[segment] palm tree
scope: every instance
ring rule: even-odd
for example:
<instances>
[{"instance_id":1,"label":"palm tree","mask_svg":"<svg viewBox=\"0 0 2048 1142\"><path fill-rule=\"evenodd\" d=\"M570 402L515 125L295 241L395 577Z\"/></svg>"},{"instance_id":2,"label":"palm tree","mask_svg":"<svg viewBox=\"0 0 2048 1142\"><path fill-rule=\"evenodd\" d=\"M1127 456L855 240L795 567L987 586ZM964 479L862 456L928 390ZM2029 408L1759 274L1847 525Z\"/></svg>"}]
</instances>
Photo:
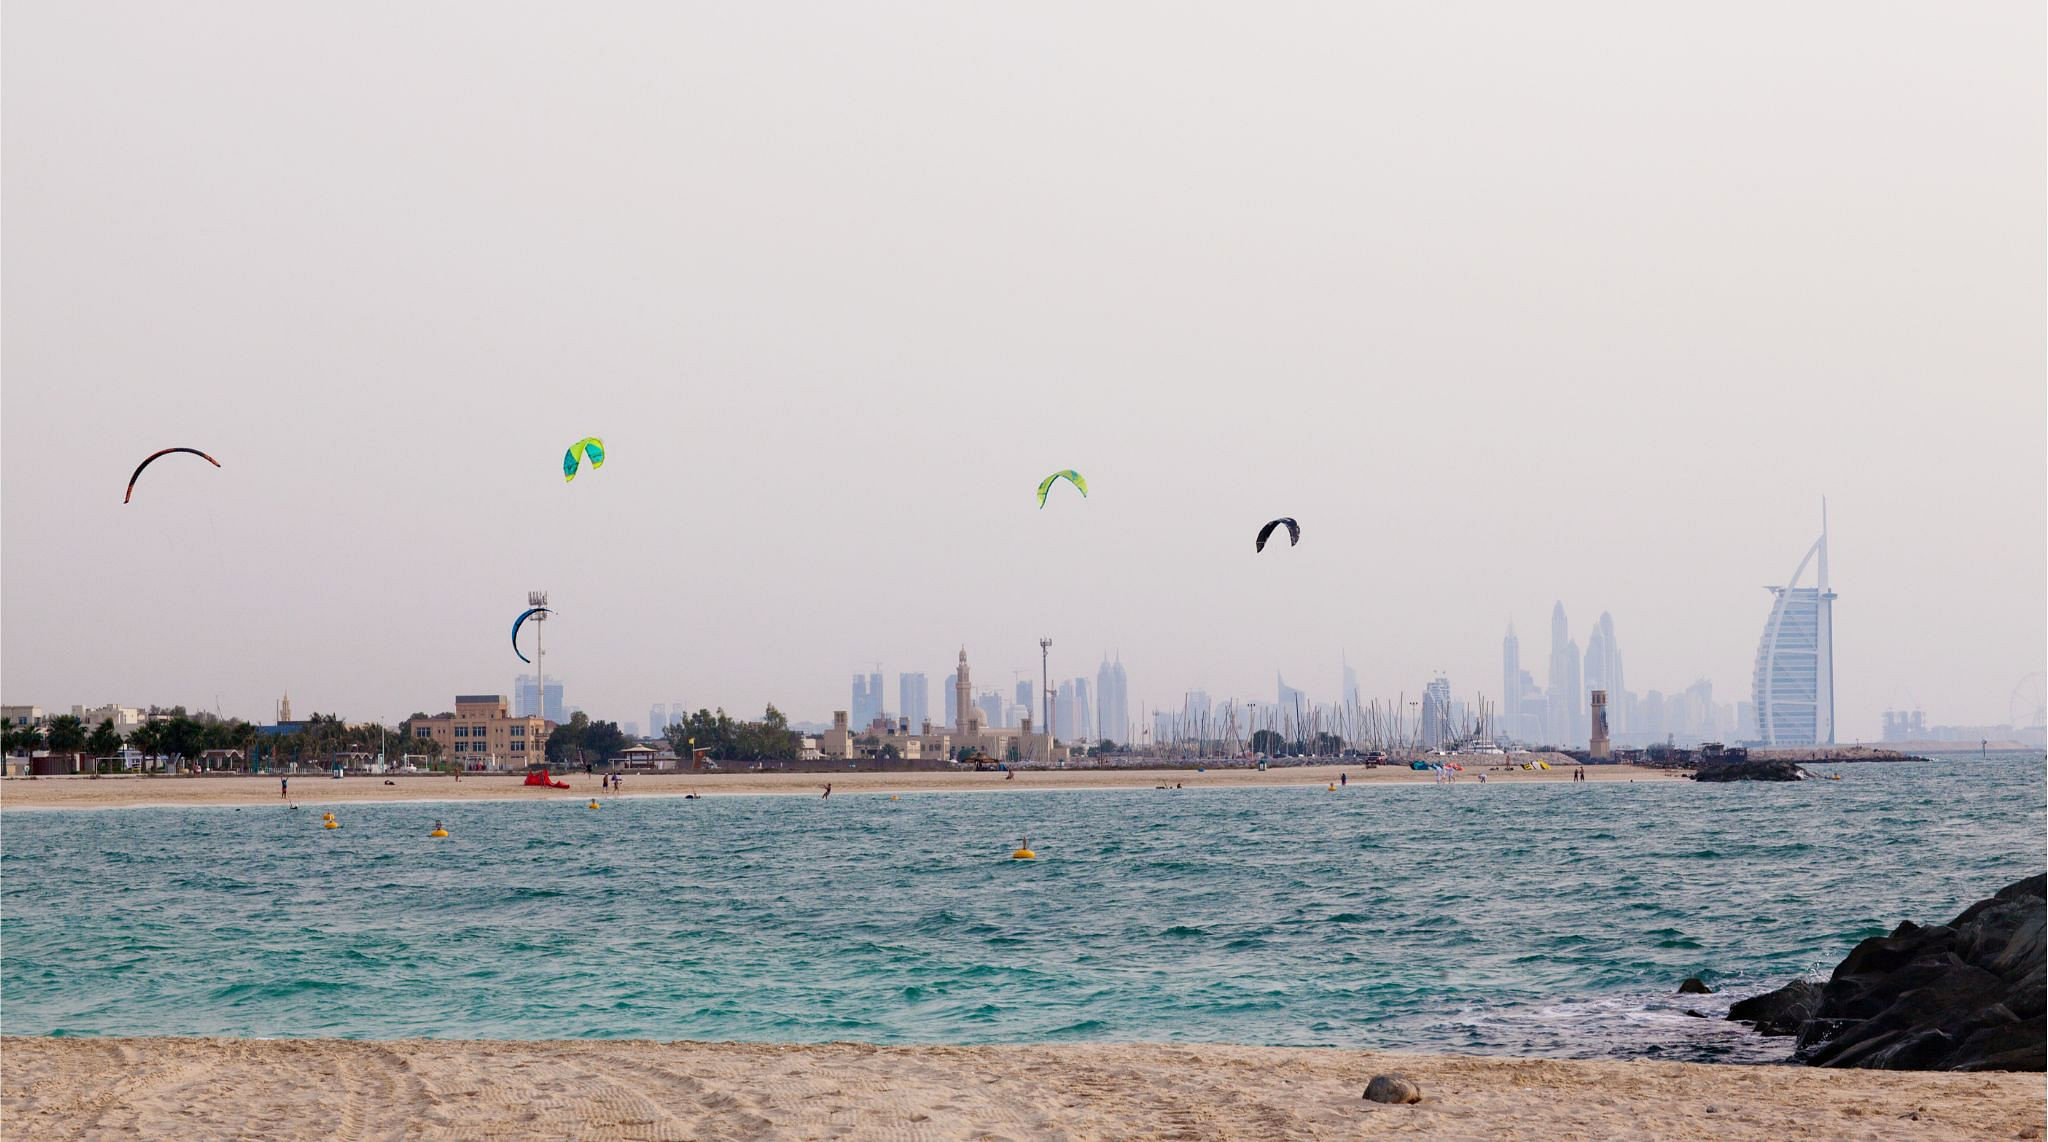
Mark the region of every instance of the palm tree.
<instances>
[{"instance_id":1,"label":"palm tree","mask_svg":"<svg viewBox=\"0 0 2048 1142\"><path fill-rule=\"evenodd\" d=\"M128 744L143 754L143 767L145 771L152 768L156 758L161 751L163 736L162 723L155 721L145 721L129 734Z\"/></svg>"},{"instance_id":2,"label":"palm tree","mask_svg":"<svg viewBox=\"0 0 2048 1142\"><path fill-rule=\"evenodd\" d=\"M76 754L84 748L88 734L79 716L66 714L50 718L47 730L47 739L51 753Z\"/></svg>"},{"instance_id":3,"label":"palm tree","mask_svg":"<svg viewBox=\"0 0 2048 1142\"><path fill-rule=\"evenodd\" d=\"M103 767L108 757L115 754L122 746L122 737L116 730L112 719L104 719L93 731L86 743L87 752L94 757L100 759Z\"/></svg>"}]
</instances>

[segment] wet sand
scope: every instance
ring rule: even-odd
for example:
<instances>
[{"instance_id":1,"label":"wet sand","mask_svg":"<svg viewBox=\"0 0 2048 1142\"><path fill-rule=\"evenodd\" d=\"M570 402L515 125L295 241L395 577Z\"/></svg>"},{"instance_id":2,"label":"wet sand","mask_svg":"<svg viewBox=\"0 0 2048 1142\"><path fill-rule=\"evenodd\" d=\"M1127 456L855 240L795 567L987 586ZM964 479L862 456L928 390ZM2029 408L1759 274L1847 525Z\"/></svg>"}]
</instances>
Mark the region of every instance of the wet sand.
<instances>
[{"instance_id":1,"label":"wet sand","mask_svg":"<svg viewBox=\"0 0 2048 1142\"><path fill-rule=\"evenodd\" d=\"M1290 1139L1395 1136L1440 1139L1813 1139L2042 1138L2045 1113L2040 1075L1814 1070L1799 1067L1483 1058L1253 1047L1091 1044L958 1047L592 1042L9 1038L0 1043L0 1134L19 1140L154 1137L296 1139L506 1137L622 1139L882 1138L899 1139ZM1389 1106L1361 1100L1368 1079L1385 1071L1403 1073L1421 1084L1423 1102Z\"/></svg>"},{"instance_id":2,"label":"wet sand","mask_svg":"<svg viewBox=\"0 0 2048 1142\"><path fill-rule=\"evenodd\" d=\"M598 776L576 772L556 775L571 784L568 790L524 786L522 775L411 775L330 777L309 773L290 778L290 803L308 805L393 801L535 800L654 796L758 794L819 794L829 781L835 796L919 792L1003 792L1051 789L1154 788L1163 784L1194 788L1328 786L1348 776L1348 787L1431 783L1431 774L1389 765L1370 769L1345 766L1179 770L1101 769L1017 770L1013 780L1004 772L944 771L785 773L626 774L621 794L603 791ZM281 802L278 776L102 776L8 778L0 782L0 806L7 808L89 808L277 804ZM1468 759L1453 788L1479 787L1478 774L1485 773L1488 784L1571 781L1571 766L1561 761L1548 771L1486 769L1483 762ZM1685 779L1674 771L1621 765L1587 766L1588 781L1659 782Z\"/></svg>"}]
</instances>

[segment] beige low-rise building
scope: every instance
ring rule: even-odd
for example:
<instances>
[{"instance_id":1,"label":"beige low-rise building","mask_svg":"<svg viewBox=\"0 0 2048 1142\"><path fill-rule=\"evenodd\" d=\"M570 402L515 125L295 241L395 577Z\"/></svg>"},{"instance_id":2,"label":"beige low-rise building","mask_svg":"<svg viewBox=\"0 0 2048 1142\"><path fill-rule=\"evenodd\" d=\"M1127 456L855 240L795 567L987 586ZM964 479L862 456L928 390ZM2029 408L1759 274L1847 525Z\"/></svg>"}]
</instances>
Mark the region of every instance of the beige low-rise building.
<instances>
[{"instance_id":1,"label":"beige low-rise building","mask_svg":"<svg viewBox=\"0 0 2048 1142\"><path fill-rule=\"evenodd\" d=\"M1032 719L1024 716L1017 727L988 728L978 707L973 704L970 668L964 647L960 653L955 680L956 724L949 728L934 727L928 720L915 730L905 722L879 718L866 727L850 727L846 711L834 711L833 727L818 738L822 758L851 760L878 756L890 746L900 760L952 760L961 749L1003 762L1014 761L1041 764L1062 763L1070 751L1047 734L1033 731Z\"/></svg>"},{"instance_id":2,"label":"beige low-rise building","mask_svg":"<svg viewBox=\"0 0 2048 1142\"><path fill-rule=\"evenodd\" d=\"M521 768L544 762L546 740L554 724L538 716L515 717L509 714L509 703L503 695L457 695L455 711L407 721L405 735L412 740L433 740L440 743L442 758L462 764L466 768Z\"/></svg>"}]
</instances>

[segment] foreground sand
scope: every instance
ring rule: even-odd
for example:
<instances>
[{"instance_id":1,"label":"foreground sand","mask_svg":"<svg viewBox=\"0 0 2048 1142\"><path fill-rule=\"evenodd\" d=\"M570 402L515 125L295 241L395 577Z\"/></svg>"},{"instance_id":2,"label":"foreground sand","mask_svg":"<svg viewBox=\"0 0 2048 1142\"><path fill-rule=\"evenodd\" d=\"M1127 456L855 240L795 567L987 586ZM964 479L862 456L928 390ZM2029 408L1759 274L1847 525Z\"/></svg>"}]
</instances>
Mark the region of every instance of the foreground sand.
<instances>
[{"instance_id":1,"label":"foreground sand","mask_svg":"<svg viewBox=\"0 0 2048 1142\"><path fill-rule=\"evenodd\" d=\"M1079 1045L899 1048L678 1043L9 1038L0 1042L0 1131L9 1139L184 1137L269 1139L503 1137L638 1139L866 1138L917 1139L1342 1138L1386 1135L1454 1139L2042 1138L2044 1109L2040 1075L1825 1071L1790 1067L1498 1059L1222 1046ZM1391 1107L1361 1101L1369 1077L1389 1070L1408 1074L1425 1090L1421 1104Z\"/></svg>"},{"instance_id":2,"label":"foreground sand","mask_svg":"<svg viewBox=\"0 0 2048 1142\"><path fill-rule=\"evenodd\" d=\"M1146 788L1177 783L1191 789L1237 786L1325 786L1348 774L1350 784L1431 784L1429 774L1396 767L1308 766L1269 769L1151 770L1021 770L1012 781L1002 772L945 771L915 772L636 774L625 776L623 794L601 794L597 777L580 773L557 775L571 784L569 791L524 787L520 776L390 776L353 776L338 780L310 773L291 777L291 801L305 805L372 801L586 798L592 795L623 796L701 794L818 793L828 781L836 794L942 791L1010 791L1057 788ZM10 808L81 808L156 805L277 804L281 797L276 776L132 776L10 778L0 781L0 805ZM1483 769L1473 760L1458 785L1477 785L1477 773L1486 772L1488 782L1570 781L1571 768L1563 761L1549 771ZM1607 764L1586 768L1589 781L1683 781L1676 771Z\"/></svg>"}]
</instances>

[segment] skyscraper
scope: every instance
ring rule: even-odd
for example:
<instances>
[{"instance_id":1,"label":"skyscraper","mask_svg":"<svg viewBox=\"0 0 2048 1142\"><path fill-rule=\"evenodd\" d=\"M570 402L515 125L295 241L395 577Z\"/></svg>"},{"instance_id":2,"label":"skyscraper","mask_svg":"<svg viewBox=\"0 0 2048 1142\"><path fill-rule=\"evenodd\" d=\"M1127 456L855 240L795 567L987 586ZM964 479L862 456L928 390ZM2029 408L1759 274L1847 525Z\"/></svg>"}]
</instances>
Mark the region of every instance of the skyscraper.
<instances>
[{"instance_id":1,"label":"skyscraper","mask_svg":"<svg viewBox=\"0 0 2048 1142\"><path fill-rule=\"evenodd\" d=\"M1348 665L1348 659L1341 660L1341 676L1340 701L1343 706L1354 709L1360 705L1359 685L1355 670Z\"/></svg>"},{"instance_id":2,"label":"skyscraper","mask_svg":"<svg viewBox=\"0 0 2048 1142\"><path fill-rule=\"evenodd\" d=\"M1512 621L1510 621L1502 645L1503 676L1499 733L1509 738L1520 739L1525 737L1521 716L1522 701L1521 684L1522 673L1519 660L1519 644Z\"/></svg>"},{"instance_id":3,"label":"skyscraper","mask_svg":"<svg viewBox=\"0 0 2048 1142\"><path fill-rule=\"evenodd\" d=\"M990 690L981 695L977 703L983 725L990 727L1002 727L1005 723L1005 702L1001 692Z\"/></svg>"},{"instance_id":4,"label":"skyscraper","mask_svg":"<svg viewBox=\"0 0 2048 1142\"><path fill-rule=\"evenodd\" d=\"M1134 734L1135 722L1132 715L1129 698L1128 676L1118 653L1111 665L1116 688L1116 719L1121 731L1118 739L1120 743L1129 744Z\"/></svg>"},{"instance_id":5,"label":"skyscraper","mask_svg":"<svg viewBox=\"0 0 2048 1142\"><path fill-rule=\"evenodd\" d=\"M648 724L650 736L660 736L664 731L668 723L667 707L661 703L654 703L650 709Z\"/></svg>"},{"instance_id":6,"label":"skyscraper","mask_svg":"<svg viewBox=\"0 0 2048 1142\"><path fill-rule=\"evenodd\" d=\"M885 693L882 673L878 668L867 676L868 692L872 708L871 718L878 718L886 715Z\"/></svg>"},{"instance_id":7,"label":"skyscraper","mask_svg":"<svg viewBox=\"0 0 2048 1142\"><path fill-rule=\"evenodd\" d=\"M871 692L868 675L856 674L852 677L850 705L850 722L856 733L864 732L880 712L880 695Z\"/></svg>"},{"instance_id":8,"label":"skyscraper","mask_svg":"<svg viewBox=\"0 0 2048 1142\"><path fill-rule=\"evenodd\" d=\"M1281 675L1276 670L1277 688L1277 699L1276 708L1280 717L1284 720L1283 724L1291 724L1291 720L1306 714L1308 707L1307 697L1304 691L1288 686Z\"/></svg>"},{"instance_id":9,"label":"skyscraper","mask_svg":"<svg viewBox=\"0 0 2048 1142\"><path fill-rule=\"evenodd\" d=\"M1560 600L1553 606L1550 669L1546 687L1548 703L1547 745L1570 745L1583 737L1584 722L1581 710L1585 703L1580 670L1581 657L1578 645L1570 637L1565 613Z\"/></svg>"},{"instance_id":10,"label":"skyscraper","mask_svg":"<svg viewBox=\"0 0 2048 1142\"><path fill-rule=\"evenodd\" d=\"M1066 741L1073 741L1078 724L1075 719L1075 698L1074 679L1061 681L1056 688L1053 713L1053 731L1056 738Z\"/></svg>"},{"instance_id":11,"label":"skyscraper","mask_svg":"<svg viewBox=\"0 0 2048 1142\"><path fill-rule=\"evenodd\" d=\"M547 681L544 695L537 690L535 675L523 674L516 677L514 691L515 717L540 716L559 725L567 722L569 711L565 709L563 684L558 678Z\"/></svg>"},{"instance_id":12,"label":"skyscraper","mask_svg":"<svg viewBox=\"0 0 2048 1142\"><path fill-rule=\"evenodd\" d=\"M1097 735L1121 745L1130 743L1131 729L1128 707L1127 677L1118 655L1113 663L1107 656L1098 670L1096 693L1097 721Z\"/></svg>"},{"instance_id":13,"label":"skyscraper","mask_svg":"<svg viewBox=\"0 0 2048 1142\"><path fill-rule=\"evenodd\" d=\"M930 718L927 677L922 673L899 673L899 716L907 721L914 733Z\"/></svg>"},{"instance_id":14,"label":"skyscraper","mask_svg":"<svg viewBox=\"0 0 2048 1142\"><path fill-rule=\"evenodd\" d=\"M1584 659L1583 685L1587 691L1605 690L1611 699L1623 692L1622 662L1611 614L1603 612L1589 637ZM1614 725L1615 730L1627 730L1626 723Z\"/></svg>"},{"instance_id":15,"label":"skyscraper","mask_svg":"<svg viewBox=\"0 0 2048 1142\"><path fill-rule=\"evenodd\" d=\"M1425 748L1435 748L1448 742L1453 736L1451 707L1452 703L1450 688L1446 677L1440 676L1428 682L1424 689L1420 713L1421 723L1420 729L1422 744Z\"/></svg>"},{"instance_id":16,"label":"skyscraper","mask_svg":"<svg viewBox=\"0 0 2048 1142\"><path fill-rule=\"evenodd\" d=\"M1833 744L1835 739L1832 657L1832 603L1836 596L1829 587L1826 516L1823 502L1821 534L1801 560L1786 585L1768 587L1774 598L1757 651L1753 681L1758 739L1766 746ZM1802 588L1798 583L1817 555L1818 559L1816 586Z\"/></svg>"},{"instance_id":17,"label":"skyscraper","mask_svg":"<svg viewBox=\"0 0 2048 1142\"><path fill-rule=\"evenodd\" d=\"M1072 719L1071 736L1073 740L1088 738L1093 732L1095 724L1088 679L1078 677L1073 680Z\"/></svg>"},{"instance_id":18,"label":"skyscraper","mask_svg":"<svg viewBox=\"0 0 2048 1142\"><path fill-rule=\"evenodd\" d=\"M1020 680L1015 683L1015 704L1023 707L1028 712L1038 710L1039 706L1035 699L1035 684L1028 680Z\"/></svg>"}]
</instances>

